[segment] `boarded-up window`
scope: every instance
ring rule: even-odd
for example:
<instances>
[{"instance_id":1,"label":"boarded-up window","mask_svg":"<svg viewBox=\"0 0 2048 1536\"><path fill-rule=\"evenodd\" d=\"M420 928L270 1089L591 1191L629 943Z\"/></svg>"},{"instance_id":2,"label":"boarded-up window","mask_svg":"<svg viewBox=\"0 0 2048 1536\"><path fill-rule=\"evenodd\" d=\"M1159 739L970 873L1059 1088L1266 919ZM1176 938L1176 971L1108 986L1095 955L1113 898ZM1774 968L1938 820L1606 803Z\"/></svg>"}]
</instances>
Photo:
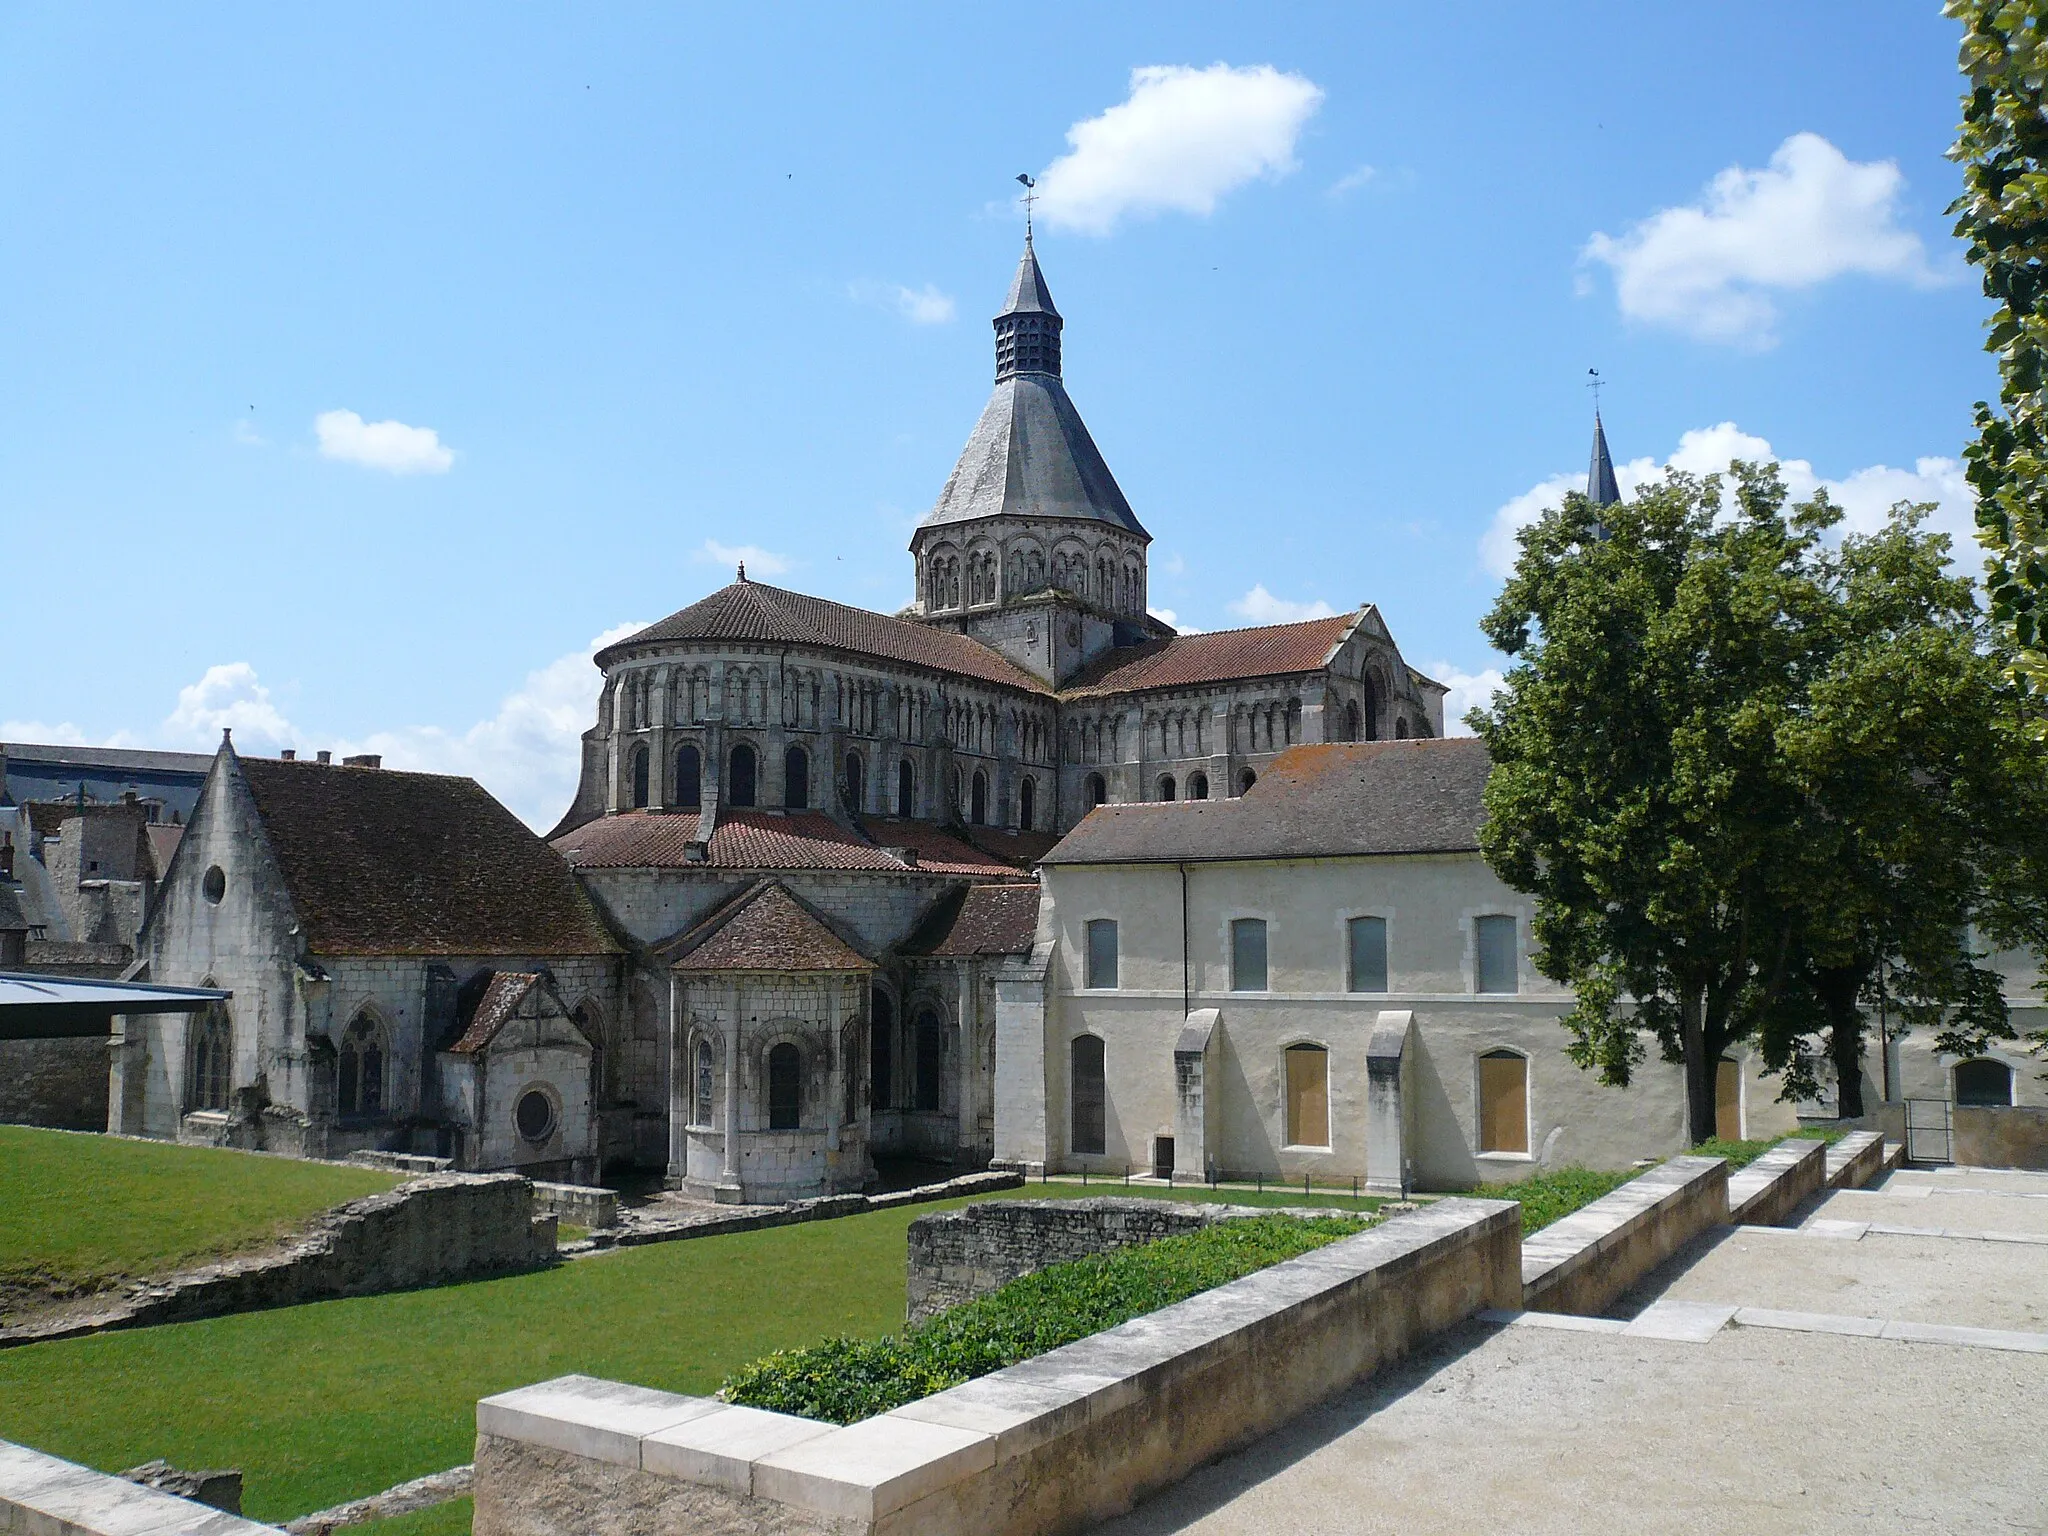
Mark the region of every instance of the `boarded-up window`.
<instances>
[{"instance_id":1,"label":"boarded-up window","mask_svg":"<svg viewBox=\"0 0 2048 1536\"><path fill-rule=\"evenodd\" d=\"M1483 916L1475 919L1476 963L1476 991L1483 994L1510 994L1518 992L1516 919L1511 916Z\"/></svg>"},{"instance_id":2,"label":"boarded-up window","mask_svg":"<svg viewBox=\"0 0 2048 1536\"><path fill-rule=\"evenodd\" d=\"M1724 1057L1717 1063L1715 1084L1716 1096L1716 1137L1728 1140L1742 1140L1742 1122L1739 1065L1732 1059Z\"/></svg>"},{"instance_id":3,"label":"boarded-up window","mask_svg":"<svg viewBox=\"0 0 2048 1536\"><path fill-rule=\"evenodd\" d=\"M1087 922L1086 986L1091 989L1112 989L1118 987L1118 928L1115 920L1097 919Z\"/></svg>"},{"instance_id":4,"label":"boarded-up window","mask_svg":"<svg viewBox=\"0 0 2048 1536\"><path fill-rule=\"evenodd\" d=\"M1326 1048L1311 1044L1296 1044L1284 1051L1286 1086L1287 1139L1288 1145L1322 1147L1329 1146L1328 1055Z\"/></svg>"},{"instance_id":5,"label":"boarded-up window","mask_svg":"<svg viewBox=\"0 0 2048 1536\"><path fill-rule=\"evenodd\" d=\"M1527 1102L1527 1059L1513 1051L1497 1050L1482 1055L1479 1061L1479 1151L1526 1154L1530 1149Z\"/></svg>"},{"instance_id":6,"label":"boarded-up window","mask_svg":"<svg viewBox=\"0 0 2048 1536\"><path fill-rule=\"evenodd\" d=\"M1955 1103L1962 1106L1993 1107L2010 1106L2013 1102L2013 1076L2011 1068L1999 1061L1986 1058L1959 1063L1954 1070Z\"/></svg>"},{"instance_id":7,"label":"boarded-up window","mask_svg":"<svg viewBox=\"0 0 2048 1536\"><path fill-rule=\"evenodd\" d=\"M802 1059L800 1049L792 1043L784 1042L774 1046L768 1054L769 1100L769 1125L771 1130L797 1130L801 1123L801 1089Z\"/></svg>"},{"instance_id":8,"label":"boarded-up window","mask_svg":"<svg viewBox=\"0 0 2048 1536\"><path fill-rule=\"evenodd\" d=\"M1073 1040L1070 1049L1071 1138L1073 1151L1078 1154L1101 1155L1106 1151L1106 1077L1103 1039L1093 1035L1080 1035Z\"/></svg>"},{"instance_id":9,"label":"boarded-up window","mask_svg":"<svg viewBox=\"0 0 2048 1536\"><path fill-rule=\"evenodd\" d=\"M1231 987L1232 991L1249 991L1262 992L1268 990L1267 941L1267 925L1263 919L1234 919L1230 925L1232 958Z\"/></svg>"},{"instance_id":10,"label":"boarded-up window","mask_svg":"<svg viewBox=\"0 0 2048 1536\"><path fill-rule=\"evenodd\" d=\"M1386 922L1380 917L1359 917L1348 920L1349 990L1353 992L1385 993L1388 989Z\"/></svg>"}]
</instances>

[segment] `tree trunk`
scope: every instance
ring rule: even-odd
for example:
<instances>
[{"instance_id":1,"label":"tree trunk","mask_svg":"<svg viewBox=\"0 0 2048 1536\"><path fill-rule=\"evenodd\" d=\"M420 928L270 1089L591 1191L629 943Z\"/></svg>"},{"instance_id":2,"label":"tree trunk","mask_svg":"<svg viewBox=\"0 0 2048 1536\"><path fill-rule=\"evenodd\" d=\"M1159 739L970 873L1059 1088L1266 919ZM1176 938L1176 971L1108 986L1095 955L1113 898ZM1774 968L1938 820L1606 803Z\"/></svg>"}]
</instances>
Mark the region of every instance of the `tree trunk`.
<instances>
[{"instance_id":1,"label":"tree trunk","mask_svg":"<svg viewBox=\"0 0 2048 1536\"><path fill-rule=\"evenodd\" d=\"M1704 998L1698 990L1689 989L1681 997L1681 1038L1683 1051L1689 1140L1694 1146L1712 1138L1716 1130L1716 1082L1717 1058L1710 1058L1707 1049L1704 1013Z\"/></svg>"},{"instance_id":2,"label":"tree trunk","mask_svg":"<svg viewBox=\"0 0 2048 1536\"><path fill-rule=\"evenodd\" d=\"M1838 1083L1838 1116L1847 1119L1860 1118L1864 1113L1862 1070L1866 1024L1857 1003L1864 975L1859 970L1840 968L1821 972L1816 988L1828 1023L1828 1047Z\"/></svg>"}]
</instances>

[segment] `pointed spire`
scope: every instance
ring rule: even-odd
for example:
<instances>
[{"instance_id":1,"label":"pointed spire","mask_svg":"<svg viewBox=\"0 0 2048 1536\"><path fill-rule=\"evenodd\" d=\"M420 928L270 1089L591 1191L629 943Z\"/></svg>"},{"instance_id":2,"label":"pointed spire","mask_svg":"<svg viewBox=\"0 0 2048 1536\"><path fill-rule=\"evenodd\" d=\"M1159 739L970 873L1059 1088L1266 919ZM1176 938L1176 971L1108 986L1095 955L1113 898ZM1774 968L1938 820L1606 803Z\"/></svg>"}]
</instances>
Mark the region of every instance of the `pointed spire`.
<instances>
[{"instance_id":1,"label":"pointed spire","mask_svg":"<svg viewBox=\"0 0 2048 1536\"><path fill-rule=\"evenodd\" d=\"M1002 310L993 321L996 336L998 381L1020 373L1042 373L1058 377L1061 370L1061 333L1064 322L1055 307L1037 259L1031 237L1028 233L1020 263Z\"/></svg>"},{"instance_id":2,"label":"pointed spire","mask_svg":"<svg viewBox=\"0 0 2048 1536\"><path fill-rule=\"evenodd\" d=\"M744 560L738 562L737 573L737 581L742 582L746 582L747 578L745 569Z\"/></svg>"},{"instance_id":3,"label":"pointed spire","mask_svg":"<svg viewBox=\"0 0 2048 1536\"><path fill-rule=\"evenodd\" d=\"M1600 414L1596 407L1596 419L1586 495L1596 508L1620 503L1621 499Z\"/></svg>"}]
</instances>

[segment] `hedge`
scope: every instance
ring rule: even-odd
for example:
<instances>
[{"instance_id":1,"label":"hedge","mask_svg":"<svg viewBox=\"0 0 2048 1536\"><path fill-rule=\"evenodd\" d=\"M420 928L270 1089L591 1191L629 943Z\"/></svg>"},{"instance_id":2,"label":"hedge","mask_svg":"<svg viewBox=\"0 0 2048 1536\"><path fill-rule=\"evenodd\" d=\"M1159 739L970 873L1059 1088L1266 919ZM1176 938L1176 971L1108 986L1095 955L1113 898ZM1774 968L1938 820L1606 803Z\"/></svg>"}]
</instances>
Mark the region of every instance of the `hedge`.
<instances>
[{"instance_id":1,"label":"hedge","mask_svg":"<svg viewBox=\"0 0 2048 1536\"><path fill-rule=\"evenodd\" d=\"M839 1424L853 1423L1067 1344L1372 1226L1372 1217L1261 1217L1233 1220L1143 1246L1049 1266L892 1336L875 1339L837 1337L803 1349L777 1352L742 1367L728 1378L719 1395L731 1402Z\"/></svg>"}]
</instances>

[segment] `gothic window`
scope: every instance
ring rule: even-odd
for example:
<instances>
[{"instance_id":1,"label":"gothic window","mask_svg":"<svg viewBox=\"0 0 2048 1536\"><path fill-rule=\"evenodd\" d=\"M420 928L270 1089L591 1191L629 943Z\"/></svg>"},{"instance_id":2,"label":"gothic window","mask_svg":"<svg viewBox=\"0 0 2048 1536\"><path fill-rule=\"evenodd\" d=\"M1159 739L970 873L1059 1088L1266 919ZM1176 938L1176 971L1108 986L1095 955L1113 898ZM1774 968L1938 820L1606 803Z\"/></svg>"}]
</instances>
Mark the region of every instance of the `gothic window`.
<instances>
[{"instance_id":1,"label":"gothic window","mask_svg":"<svg viewBox=\"0 0 2048 1536\"><path fill-rule=\"evenodd\" d=\"M1019 790L1019 828L1024 831L1034 830L1036 799L1035 779L1028 776L1022 779Z\"/></svg>"},{"instance_id":2,"label":"gothic window","mask_svg":"<svg viewBox=\"0 0 2048 1536\"><path fill-rule=\"evenodd\" d=\"M940 1022L934 1010L926 1009L918 1013L915 1030L915 1108L920 1111L935 1112L941 1108L943 1049L943 1034Z\"/></svg>"},{"instance_id":3,"label":"gothic window","mask_svg":"<svg viewBox=\"0 0 2048 1536\"><path fill-rule=\"evenodd\" d=\"M973 776L971 790L971 807L970 818L973 824L980 825L986 823L988 800L988 782L985 774L978 769Z\"/></svg>"},{"instance_id":4,"label":"gothic window","mask_svg":"<svg viewBox=\"0 0 2048 1536\"><path fill-rule=\"evenodd\" d=\"M1174 801L1176 797L1176 784L1172 775L1161 775L1157 782L1157 791L1156 798L1160 801L1167 802Z\"/></svg>"},{"instance_id":5,"label":"gothic window","mask_svg":"<svg viewBox=\"0 0 2048 1536\"><path fill-rule=\"evenodd\" d=\"M748 743L739 743L731 750L730 763L729 803L735 807L752 807L756 805L757 760L754 748Z\"/></svg>"},{"instance_id":6,"label":"gothic window","mask_svg":"<svg viewBox=\"0 0 2048 1536\"><path fill-rule=\"evenodd\" d=\"M1207 800L1209 792L1209 787L1206 775L1200 772L1196 772L1189 775L1186 786L1186 797L1190 800Z\"/></svg>"},{"instance_id":7,"label":"gothic window","mask_svg":"<svg viewBox=\"0 0 2048 1536\"><path fill-rule=\"evenodd\" d=\"M338 1056L338 1110L343 1117L374 1117L382 1113L385 1100L385 1069L386 1053L380 1028L369 1014L359 1014L345 1032Z\"/></svg>"},{"instance_id":8,"label":"gothic window","mask_svg":"<svg viewBox=\"0 0 2048 1536\"><path fill-rule=\"evenodd\" d=\"M1089 805L1093 807L1105 804L1107 799L1106 781L1100 773L1088 775L1087 790Z\"/></svg>"},{"instance_id":9,"label":"gothic window","mask_svg":"<svg viewBox=\"0 0 2048 1536\"><path fill-rule=\"evenodd\" d=\"M709 1126L713 1123L715 1078L713 1048L708 1040L700 1038L695 1051L695 1079L694 1110L696 1123L701 1126Z\"/></svg>"},{"instance_id":10,"label":"gothic window","mask_svg":"<svg viewBox=\"0 0 2048 1536\"><path fill-rule=\"evenodd\" d=\"M697 746L687 743L679 749L676 757L675 788L675 805L687 809L701 808L701 755Z\"/></svg>"},{"instance_id":11,"label":"gothic window","mask_svg":"<svg viewBox=\"0 0 2048 1536\"><path fill-rule=\"evenodd\" d=\"M860 753L850 750L845 757L845 769L844 778L846 802L849 809L857 814L863 809L864 795L864 765Z\"/></svg>"},{"instance_id":12,"label":"gothic window","mask_svg":"<svg viewBox=\"0 0 2048 1536\"><path fill-rule=\"evenodd\" d=\"M872 990L869 1057L870 1083L869 1104L871 1111L884 1111L890 1107L891 1048L894 1025L893 1006L889 995L879 989Z\"/></svg>"},{"instance_id":13,"label":"gothic window","mask_svg":"<svg viewBox=\"0 0 2048 1536\"><path fill-rule=\"evenodd\" d=\"M770 1130L796 1130L801 1126L801 1097L802 1055L797 1045L785 1041L772 1047L768 1054L768 1116Z\"/></svg>"},{"instance_id":14,"label":"gothic window","mask_svg":"<svg viewBox=\"0 0 2048 1536\"><path fill-rule=\"evenodd\" d=\"M1106 1082L1104 1041L1100 1036L1086 1034L1075 1037L1070 1046L1070 1092L1071 1148L1076 1154L1103 1155L1106 1150Z\"/></svg>"},{"instance_id":15,"label":"gothic window","mask_svg":"<svg viewBox=\"0 0 2048 1536\"><path fill-rule=\"evenodd\" d=\"M793 745L788 748L785 755L784 806L790 809L803 809L808 807L809 798L808 779L808 755L802 747Z\"/></svg>"},{"instance_id":16,"label":"gothic window","mask_svg":"<svg viewBox=\"0 0 2048 1536\"><path fill-rule=\"evenodd\" d=\"M912 763L906 758L899 763L897 779L897 797L896 812L899 817L908 819L913 816L915 807L915 773Z\"/></svg>"},{"instance_id":17,"label":"gothic window","mask_svg":"<svg viewBox=\"0 0 2048 1536\"><path fill-rule=\"evenodd\" d=\"M644 744L636 744L632 750L630 758L631 796L632 807L636 809L645 808L649 802L650 775L648 750Z\"/></svg>"},{"instance_id":18,"label":"gothic window","mask_svg":"<svg viewBox=\"0 0 2048 1536\"><path fill-rule=\"evenodd\" d=\"M228 1108L232 1071L232 1029L224 1003L214 1002L201 1017L194 1034L190 1088L191 1107L196 1110L224 1111Z\"/></svg>"}]
</instances>

